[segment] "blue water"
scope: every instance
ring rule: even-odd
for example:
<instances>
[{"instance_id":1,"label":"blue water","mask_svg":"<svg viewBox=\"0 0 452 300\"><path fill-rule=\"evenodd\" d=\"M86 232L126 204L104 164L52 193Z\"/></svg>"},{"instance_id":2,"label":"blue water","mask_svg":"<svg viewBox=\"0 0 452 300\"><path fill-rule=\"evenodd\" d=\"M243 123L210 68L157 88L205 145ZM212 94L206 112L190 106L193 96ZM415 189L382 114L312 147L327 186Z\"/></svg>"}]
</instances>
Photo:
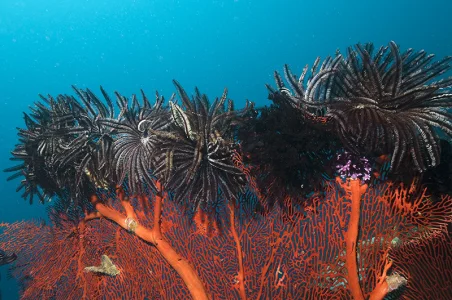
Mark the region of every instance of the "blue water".
<instances>
[{"instance_id":1,"label":"blue water","mask_svg":"<svg viewBox=\"0 0 452 300\"><path fill-rule=\"evenodd\" d=\"M265 83L273 83L272 74L287 62L296 73L307 63L311 64L316 56L333 55L337 48L342 49L355 43L371 41L380 46L394 39L402 48L424 49L441 57L452 54L452 25L450 19L452 2L447 0L413 1L406 0L362 1L241 0L207 1L184 0L179 1L121 0L74 0L0 0L0 169L10 168L9 154L16 142L16 127L23 126L22 113L42 94L72 93L70 86L89 87L97 91L99 84L112 94L115 89L128 96L143 88L151 99L155 90L168 97L175 91L170 80L177 79L189 92L196 86L212 98L221 95L224 86L229 88L229 96L241 107L248 98L260 106L268 103ZM45 206L35 203L32 207L15 192L18 181L6 182L6 174L0 172L0 222L11 222L16 220L45 217ZM0 288L4 300L18 298L16 283L6 277L6 266L0 268Z\"/></svg>"}]
</instances>

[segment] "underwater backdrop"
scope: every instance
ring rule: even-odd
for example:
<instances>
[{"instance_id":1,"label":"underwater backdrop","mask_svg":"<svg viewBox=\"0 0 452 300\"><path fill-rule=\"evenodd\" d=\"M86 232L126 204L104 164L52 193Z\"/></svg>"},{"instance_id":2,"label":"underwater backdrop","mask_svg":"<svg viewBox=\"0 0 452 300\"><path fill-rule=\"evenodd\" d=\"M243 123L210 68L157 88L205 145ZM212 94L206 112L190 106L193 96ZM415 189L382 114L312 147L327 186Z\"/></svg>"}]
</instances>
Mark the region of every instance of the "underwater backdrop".
<instances>
[{"instance_id":1,"label":"underwater backdrop","mask_svg":"<svg viewBox=\"0 0 452 300\"><path fill-rule=\"evenodd\" d=\"M188 0L175 1L115 0L48 1L24 0L20 1L2 0L0 4L0 104L0 169L11 168L10 153L17 142L17 127L24 127L23 112L43 95L74 94L71 84L83 89L90 88L98 95L100 85L112 95L115 90L128 97L142 88L152 100L156 90L167 98L176 90L171 80L176 79L190 95L196 86L213 100L227 87L237 109L245 107L247 99L259 107L270 104L265 84L274 85L273 71L281 69L286 62L298 74L306 64L311 64L317 56L324 58L357 43L373 42L377 47L395 41L401 49L413 48L435 54L438 59L452 54L452 25L450 20L452 2L444 0L418 1L370 1L230 0L226 1ZM32 206L15 191L19 180L5 181L9 174L0 172L0 223L42 218L47 219L46 206L35 200ZM7 274L7 266L0 266L0 299L17 299L19 286Z\"/></svg>"}]
</instances>

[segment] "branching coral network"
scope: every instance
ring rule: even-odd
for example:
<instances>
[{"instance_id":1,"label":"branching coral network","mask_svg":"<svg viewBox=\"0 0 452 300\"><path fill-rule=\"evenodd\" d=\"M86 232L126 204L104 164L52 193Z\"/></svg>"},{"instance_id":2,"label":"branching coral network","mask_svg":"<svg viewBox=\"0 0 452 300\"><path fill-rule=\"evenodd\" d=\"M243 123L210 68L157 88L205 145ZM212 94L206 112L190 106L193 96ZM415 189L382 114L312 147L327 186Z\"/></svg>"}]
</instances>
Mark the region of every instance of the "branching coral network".
<instances>
[{"instance_id":1,"label":"branching coral network","mask_svg":"<svg viewBox=\"0 0 452 300\"><path fill-rule=\"evenodd\" d=\"M436 174L450 175L450 157L444 149L452 144L452 79L441 76L450 69L450 57L435 62L433 55L411 49L401 52L395 42L374 51L373 44L357 45L322 61L318 59L296 77L286 64L283 77L275 71L276 89L268 85L271 106L258 108L251 103L236 111L226 91L212 102L197 89L191 98L176 80L176 91L167 102L157 93L153 105L142 91L140 100L134 95L129 99L115 91L116 104L101 87L102 100L90 90L73 87L77 97L66 95L42 97L24 116L26 129L19 129L19 143L11 154L18 165L6 170L14 173L8 179L23 178L17 190L31 203L36 197L49 206L50 224L27 222L1 223L0 250L18 254L10 272L23 284L22 298L115 299L232 299L383 299L387 297L406 299L449 299L452 295L449 283L452 279L452 198L450 192L428 182ZM424 273L433 279L425 282Z\"/></svg>"}]
</instances>

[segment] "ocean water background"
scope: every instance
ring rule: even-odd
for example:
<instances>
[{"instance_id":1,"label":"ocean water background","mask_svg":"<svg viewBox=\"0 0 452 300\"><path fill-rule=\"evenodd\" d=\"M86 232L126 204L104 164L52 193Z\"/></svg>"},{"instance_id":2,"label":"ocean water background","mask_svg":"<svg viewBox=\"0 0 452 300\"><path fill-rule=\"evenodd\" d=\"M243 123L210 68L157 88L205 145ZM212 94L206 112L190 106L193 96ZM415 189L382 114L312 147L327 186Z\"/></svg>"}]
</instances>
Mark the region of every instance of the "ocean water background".
<instances>
[{"instance_id":1,"label":"ocean water background","mask_svg":"<svg viewBox=\"0 0 452 300\"><path fill-rule=\"evenodd\" d=\"M84 88L88 87L97 92L100 84L111 94L117 90L127 97L143 89L152 100L155 89L168 98L175 90L170 80L177 79L190 93L196 85L212 99L221 95L224 87L228 87L230 98L235 100L237 107L242 107L247 99L254 101L258 106L269 104L264 83L273 83L273 70L280 70L287 62L295 73L299 73L305 64L311 64L317 56L333 55L338 48L342 50L358 42L373 42L378 47L394 39L402 48L424 49L440 58L452 54L452 25L450 20L452 2L445 0L397 0L369 1L233 0L218 1L198 0L112 0L108 1L98 0L0 0L0 170L15 165L8 158L17 140L16 127L24 127L22 112L39 99L37 94L72 94L71 85ZM38 203L31 205L14 192L20 180L6 182L7 174L1 172L0 177L0 222L11 222L24 219L45 218L45 206ZM1 266L0 293L4 299L18 299L18 285L6 276L7 266Z\"/></svg>"}]
</instances>

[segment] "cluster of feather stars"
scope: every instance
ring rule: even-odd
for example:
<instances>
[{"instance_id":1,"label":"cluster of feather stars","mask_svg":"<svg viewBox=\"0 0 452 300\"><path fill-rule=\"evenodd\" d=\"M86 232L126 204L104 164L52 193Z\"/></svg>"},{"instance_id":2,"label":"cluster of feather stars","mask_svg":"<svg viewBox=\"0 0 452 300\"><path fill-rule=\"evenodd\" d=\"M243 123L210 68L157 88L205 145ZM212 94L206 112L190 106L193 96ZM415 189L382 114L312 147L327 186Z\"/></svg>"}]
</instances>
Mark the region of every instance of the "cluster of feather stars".
<instances>
[{"instance_id":1,"label":"cluster of feather stars","mask_svg":"<svg viewBox=\"0 0 452 300\"><path fill-rule=\"evenodd\" d=\"M158 93L152 105L143 92L140 100L134 95L129 99L115 92L116 105L101 87L102 101L89 89L74 88L77 97L65 95L42 97L24 117L26 129L19 129L19 143L11 154L20 164L5 171L15 172L9 179L24 177L17 190L23 190L23 197L32 201L35 195L44 203L53 197L67 199L72 203L78 203L99 189L112 189L122 184L130 194L157 192L155 183L157 179L176 201L190 204L195 209L209 206L222 200L234 200L246 188L250 170L258 170L261 174L253 174L258 183L269 186L269 182L299 178L293 185L303 188L315 178L324 179L320 174L329 172L319 169L328 165L334 170L334 157L346 151L357 157L375 158L385 156L389 158L390 172L398 172L410 165L419 175L438 166L441 160L441 143L446 140L449 145L452 134L452 79L441 76L450 69L450 56L438 61L424 51L415 52L411 49L401 52L395 42L375 50L372 44L358 45L348 48L346 56L337 51L334 57L328 57L322 62L318 58L310 69L307 65L299 76L295 76L286 64L283 77L275 71L276 88L268 86L271 106L257 109L249 102L244 109L234 110L233 101L227 98L227 90L212 102L196 89L190 98L178 82L174 81L178 96L174 93L167 104ZM320 142L319 136L332 136L328 143ZM265 130L259 130L265 124Z\"/></svg>"}]
</instances>

